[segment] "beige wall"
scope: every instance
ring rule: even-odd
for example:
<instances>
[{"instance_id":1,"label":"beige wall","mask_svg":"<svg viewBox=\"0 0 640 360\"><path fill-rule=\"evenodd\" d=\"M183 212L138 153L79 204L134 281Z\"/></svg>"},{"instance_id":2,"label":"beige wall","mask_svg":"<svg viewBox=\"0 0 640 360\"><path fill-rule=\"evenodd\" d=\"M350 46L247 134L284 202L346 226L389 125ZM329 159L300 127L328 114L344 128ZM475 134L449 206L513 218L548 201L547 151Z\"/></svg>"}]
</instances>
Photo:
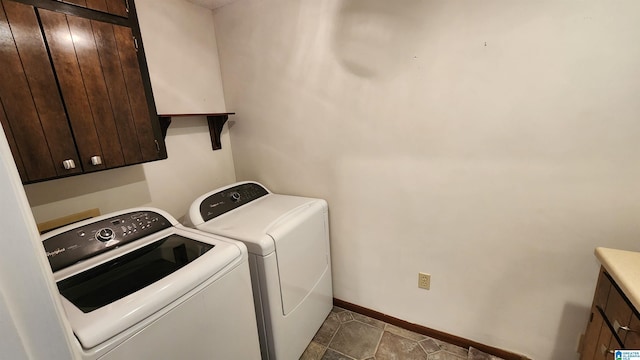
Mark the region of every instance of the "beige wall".
<instances>
[{"instance_id":1,"label":"beige wall","mask_svg":"<svg viewBox=\"0 0 640 360\"><path fill-rule=\"evenodd\" d=\"M227 106L239 112L231 136L237 178L259 180L275 191L327 198L330 210L335 297L406 320L539 359L575 359L578 337L585 327L598 269L593 253L595 245L640 251L640 120L640 50L638 46L640 3L636 1L490 1L278 0L239 0L213 12ZM431 291L417 289L417 272L432 273Z\"/></svg>"},{"instance_id":2,"label":"beige wall","mask_svg":"<svg viewBox=\"0 0 640 360\"><path fill-rule=\"evenodd\" d=\"M166 139L168 159L139 165L29 185L25 189L36 221L41 222L92 208L98 208L103 213L139 206L154 206L165 210L178 218L183 216L194 199L207 191L236 181L227 126L223 129L221 150L212 151L206 118L202 117L174 118ZM220 77L211 11L182 0L174 0L158 2L151 0L137 0L136 3L156 102L159 113L171 114L226 111Z\"/></svg>"},{"instance_id":3,"label":"beige wall","mask_svg":"<svg viewBox=\"0 0 640 360\"><path fill-rule=\"evenodd\" d=\"M152 83L154 96L159 114L187 114L225 112L225 108L212 12L185 0L137 0L135 2Z\"/></svg>"}]
</instances>

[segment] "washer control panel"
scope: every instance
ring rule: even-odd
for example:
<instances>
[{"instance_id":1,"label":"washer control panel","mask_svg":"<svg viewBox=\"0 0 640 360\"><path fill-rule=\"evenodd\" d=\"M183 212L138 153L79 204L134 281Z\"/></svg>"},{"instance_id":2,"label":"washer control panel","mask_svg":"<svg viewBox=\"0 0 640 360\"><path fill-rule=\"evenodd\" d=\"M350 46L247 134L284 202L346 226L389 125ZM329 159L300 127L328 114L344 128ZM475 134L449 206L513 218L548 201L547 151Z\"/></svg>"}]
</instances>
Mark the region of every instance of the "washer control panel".
<instances>
[{"instance_id":1,"label":"washer control panel","mask_svg":"<svg viewBox=\"0 0 640 360\"><path fill-rule=\"evenodd\" d=\"M256 183L245 183L220 191L209 196L200 203L200 214L205 222L246 204L268 194L268 191L263 187Z\"/></svg>"},{"instance_id":2,"label":"washer control panel","mask_svg":"<svg viewBox=\"0 0 640 360\"><path fill-rule=\"evenodd\" d=\"M80 261L141 238L172 226L170 221L163 216L155 212L133 212L105 219L61 233L43 241L44 247L53 272Z\"/></svg>"}]
</instances>

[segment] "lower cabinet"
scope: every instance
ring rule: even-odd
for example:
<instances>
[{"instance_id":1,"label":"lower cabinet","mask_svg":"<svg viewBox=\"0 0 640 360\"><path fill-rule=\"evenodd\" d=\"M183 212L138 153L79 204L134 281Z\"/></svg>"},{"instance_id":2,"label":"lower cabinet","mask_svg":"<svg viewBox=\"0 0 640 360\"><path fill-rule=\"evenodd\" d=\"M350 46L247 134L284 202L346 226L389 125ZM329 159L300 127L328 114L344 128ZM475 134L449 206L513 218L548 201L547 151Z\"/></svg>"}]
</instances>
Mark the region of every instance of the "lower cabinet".
<instances>
[{"instance_id":1,"label":"lower cabinet","mask_svg":"<svg viewBox=\"0 0 640 360\"><path fill-rule=\"evenodd\" d=\"M631 304L623 293L603 268L601 268L591 309L591 315L583 339L580 360L603 359L614 360L614 350L621 349L640 349L640 339L638 331L640 331L640 322L637 310Z\"/></svg>"}]
</instances>

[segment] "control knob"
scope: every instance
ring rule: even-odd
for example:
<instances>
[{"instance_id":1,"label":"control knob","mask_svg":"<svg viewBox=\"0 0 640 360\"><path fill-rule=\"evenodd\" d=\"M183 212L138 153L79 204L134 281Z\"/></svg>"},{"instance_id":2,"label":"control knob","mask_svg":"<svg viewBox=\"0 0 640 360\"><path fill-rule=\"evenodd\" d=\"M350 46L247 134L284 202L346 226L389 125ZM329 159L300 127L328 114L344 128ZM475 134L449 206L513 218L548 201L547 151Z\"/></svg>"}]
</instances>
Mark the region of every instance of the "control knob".
<instances>
[{"instance_id":1,"label":"control knob","mask_svg":"<svg viewBox=\"0 0 640 360\"><path fill-rule=\"evenodd\" d=\"M233 202L235 202L239 201L241 196L239 192L235 191L229 195L229 196Z\"/></svg>"},{"instance_id":2,"label":"control knob","mask_svg":"<svg viewBox=\"0 0 640 360\"><path fill-rule=\"evenodd\" d=\"M115 232L110 228L103 228L96 232L95 237L98 240L102 242L106 242L114 239L115 237Z\"/></svg>"}]
</instances>

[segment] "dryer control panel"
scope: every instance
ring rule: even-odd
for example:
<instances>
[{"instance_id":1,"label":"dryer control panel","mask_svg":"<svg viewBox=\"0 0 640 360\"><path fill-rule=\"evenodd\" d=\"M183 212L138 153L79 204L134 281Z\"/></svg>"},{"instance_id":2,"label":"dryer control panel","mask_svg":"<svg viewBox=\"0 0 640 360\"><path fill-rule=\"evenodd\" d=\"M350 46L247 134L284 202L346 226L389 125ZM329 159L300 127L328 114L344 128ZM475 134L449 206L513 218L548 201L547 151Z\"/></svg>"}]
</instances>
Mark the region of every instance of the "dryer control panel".
<instances>
[{"instance_id":1,"label":"dryer control panel","mask_svg":"<svg viewBox=\"0 0 640 360\"><path fill-rule=\"evenodd\" d=\"M132 212L101 220L82 226L77 227L44 240L43 244L53 272L73 264L81 260L86 259L114 248L144 237L164 229L171 227L170 221L163 216L155 212Z\"/></svg>"},{"instance_id":2,"label":"dryer control panel","mask_svg":"<svg viewBox=\"0 0 640 360\"><path fill-rule=\"evenodd\" d=\"M203 200L200 205L200 212L201 216L205 222L246 204L268 194L268 191L263 187L256 183L245 183L222 190L219 192L212 194Z\"/></svg>"}]
</instances>

